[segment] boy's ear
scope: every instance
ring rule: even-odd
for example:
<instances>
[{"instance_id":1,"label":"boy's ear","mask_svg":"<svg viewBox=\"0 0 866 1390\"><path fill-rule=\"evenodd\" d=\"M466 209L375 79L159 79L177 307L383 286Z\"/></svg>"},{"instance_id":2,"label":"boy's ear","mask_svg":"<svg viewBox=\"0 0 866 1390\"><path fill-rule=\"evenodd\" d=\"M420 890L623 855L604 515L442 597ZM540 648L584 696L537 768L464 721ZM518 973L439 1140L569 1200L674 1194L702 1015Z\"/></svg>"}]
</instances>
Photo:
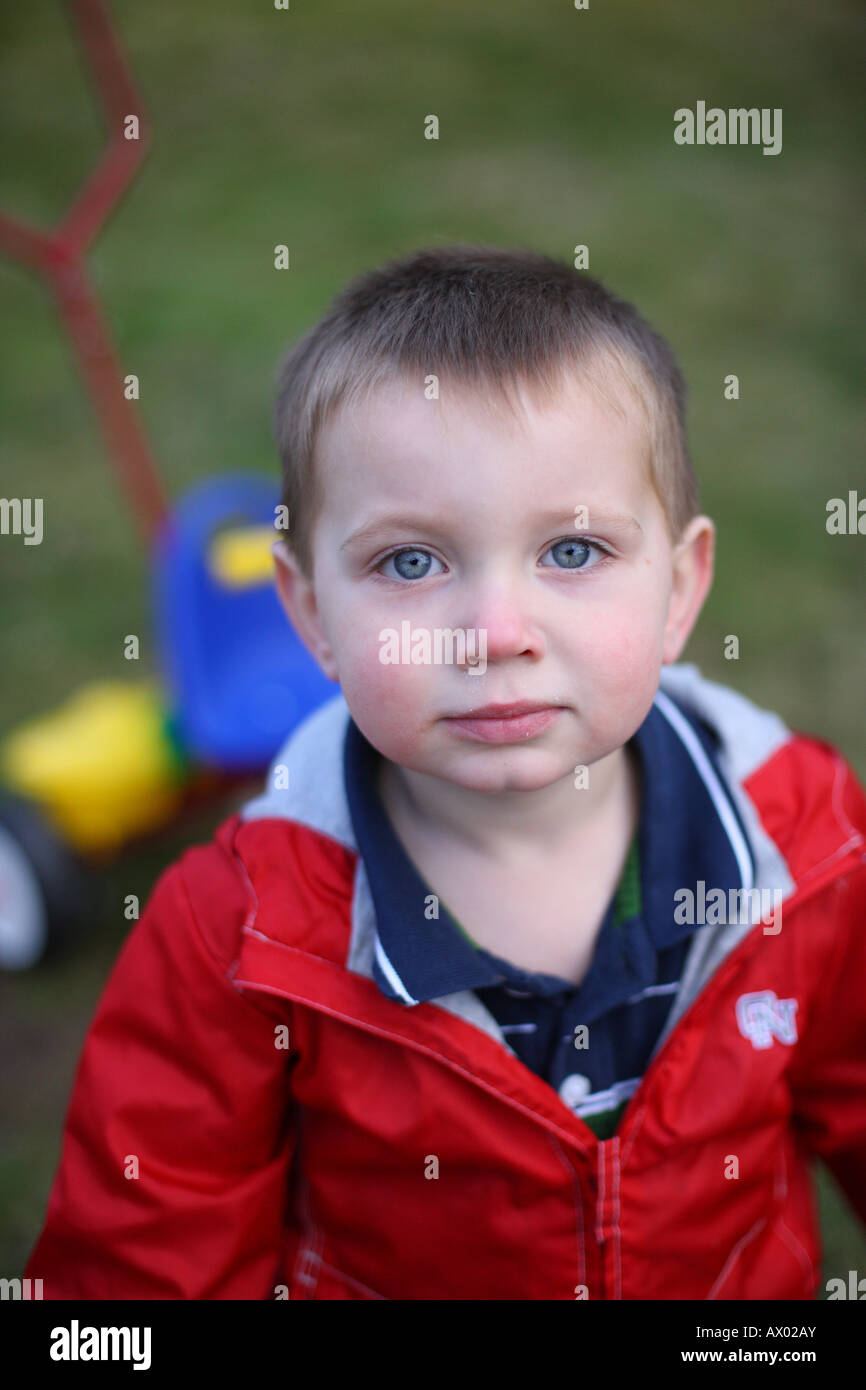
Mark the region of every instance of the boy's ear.
<instances>
[{"instance_id":1,"label":"boy's ear","mask_svg":"<svg viewBox=\"0 0 866 1390\"><path fill-rule=\"evenodd\" d=\"M313 585L302 572L295 557L281 539L270 546L275 562L275 584L281 603L292 626L325 675L335 682L339 679L336 665L326 636L321 625Z\"/></svg>"},{"instance_id":2,"label":"boy's ear","mask_svg":"<svg viewBox=\"0 0 866 1390\"><path fill-rule=\"evenodd\" d=\"M662 664L675 663L686 644L711 586L714 566L715 526L708 516L700 515L691 520L674 548L672 588L664 634Z\"/></svg>"}]
</instances>

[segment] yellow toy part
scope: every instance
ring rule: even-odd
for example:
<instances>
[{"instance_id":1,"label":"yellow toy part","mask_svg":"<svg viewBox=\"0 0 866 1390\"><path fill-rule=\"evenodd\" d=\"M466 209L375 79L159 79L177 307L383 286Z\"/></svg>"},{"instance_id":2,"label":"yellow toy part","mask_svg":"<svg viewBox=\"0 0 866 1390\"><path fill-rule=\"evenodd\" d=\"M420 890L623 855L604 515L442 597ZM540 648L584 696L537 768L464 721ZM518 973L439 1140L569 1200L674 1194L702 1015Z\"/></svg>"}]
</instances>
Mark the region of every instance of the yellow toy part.
<instances>
[{"instance_id":1,"label":"yellow toy part","mask_svg":"<svg viewBox=\"0 0 866 1390\"><path fill-rule=\"evenodd\" d=\"M271 581L273 576L273 559L271 548L277 538L272 524L222 530L216 534L210 543L208 551L208 564L211 571L227 588L244 588L264 584Z\"/></svg>"},{"instance_id":2,"label":"yellow toy part","mask_svg":"<svg viewBox=\"0 0 866 1390\"><path fill-rule=\"evenodd\" d=\"M0 746L0 775L10 788L37 802L73 847L85 852L111 851L136 834L152 829L171 819L183 796L183 768L167 727L163 698L156 683L97 682L85 687L56 710L12 731Z\"/></svg>"}]
</instances>

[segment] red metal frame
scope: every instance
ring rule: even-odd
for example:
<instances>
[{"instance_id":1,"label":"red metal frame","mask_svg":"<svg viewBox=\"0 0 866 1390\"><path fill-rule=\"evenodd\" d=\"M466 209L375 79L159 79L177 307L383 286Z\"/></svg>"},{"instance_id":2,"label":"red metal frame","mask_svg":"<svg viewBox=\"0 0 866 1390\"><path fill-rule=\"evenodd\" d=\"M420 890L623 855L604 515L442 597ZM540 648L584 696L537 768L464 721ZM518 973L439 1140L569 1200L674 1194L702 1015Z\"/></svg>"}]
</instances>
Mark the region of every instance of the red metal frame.
<instances>
[{"instance_id":1,"label":"red metal frame","mask_svg":"<svg viewBox=\"0 0 866 1390\"><path fill-rule=\"evenodd\" d=\"M69 335L107 441L110 459L116 469L147 545L166 514L166 504L156 465L147 443L134 401L125 399L122 372L96 294L88 279L83 262L84 252L110 216L135 175L147 151L149 130L141 103L113 33L103 0L66 0L101 100L110 130L109 145L57 227L46 232L0 211L0 250L34 269L47 279ZM139 140L125 140L122 127L128 114L138 116Z\"/></svg>"}]
</instances>

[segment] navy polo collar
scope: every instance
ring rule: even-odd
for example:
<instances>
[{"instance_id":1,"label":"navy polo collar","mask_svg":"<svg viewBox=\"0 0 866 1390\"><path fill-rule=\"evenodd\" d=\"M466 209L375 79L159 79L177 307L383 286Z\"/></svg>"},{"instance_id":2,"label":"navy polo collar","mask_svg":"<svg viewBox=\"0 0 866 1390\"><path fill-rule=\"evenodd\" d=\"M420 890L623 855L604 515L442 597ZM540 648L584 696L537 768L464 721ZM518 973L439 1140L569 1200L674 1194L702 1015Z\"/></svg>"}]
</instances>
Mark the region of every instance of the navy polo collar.
<instances>
[{"instance_id":1,"label":"navy polo collar","mask_svg":"<svg viewBox=\"0 0 866 1390\"><path fill-rule=\"evenodd\" d=\"M592 965L580 988L585 1018L597 1016L655 981L658 953L695 931L695 925L674 922L675 893L703 879L708 888L751 888L754 875L753 855L745 830L719 770L711 730L688 716L661 690L633 739L641 764L641 798L638 836L641 882L641 912L613 929L613 901L609 905L598 938ZM437 909L432 888L425 882L395 834L376 789L380 756L349 717L346 729L343 758L346 793L357 844L365 866L376 915L376 944L372 974L384 994L410 1005L460 991L505 983L528 984L538 992L551 994L566 987L563 981L551 975L531 975L471 944L440 901Z\"/></svg>"}]
</instances>

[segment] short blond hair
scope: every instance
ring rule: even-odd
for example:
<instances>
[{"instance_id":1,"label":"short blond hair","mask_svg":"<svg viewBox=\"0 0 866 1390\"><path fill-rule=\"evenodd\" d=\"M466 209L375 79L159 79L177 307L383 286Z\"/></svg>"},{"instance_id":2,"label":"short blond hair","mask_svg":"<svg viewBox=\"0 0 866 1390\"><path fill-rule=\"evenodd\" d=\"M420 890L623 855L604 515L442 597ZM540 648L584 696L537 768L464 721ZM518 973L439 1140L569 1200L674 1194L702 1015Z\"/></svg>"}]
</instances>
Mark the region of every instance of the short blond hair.
<instances>
[{"instance_id":1,"label":"short blond hair","mask_svg":"<svg viewBox=\"0 0 866 1390\"><path fill-rule=\"evenodd\" d=\"M587 274L535 251L455 244L414 253L357 276L338 294L324 316L292 347L279 368L273 430L282 464L282 505L288 509L289 526L284 539L305 575L312 577L312 534L322 499L315 466L316 443L323 426L341 406L354 405L386 381L431 375L483 389L513 407L512 390L519 385L551 397L569 372L619 411L623 387L638 407L644 428L649 473L665 514L671 539L676 540L699 509L697 482L689 454L685 425L686 385L671 348L634 308Z\"/></svg>"}]
</instances>

